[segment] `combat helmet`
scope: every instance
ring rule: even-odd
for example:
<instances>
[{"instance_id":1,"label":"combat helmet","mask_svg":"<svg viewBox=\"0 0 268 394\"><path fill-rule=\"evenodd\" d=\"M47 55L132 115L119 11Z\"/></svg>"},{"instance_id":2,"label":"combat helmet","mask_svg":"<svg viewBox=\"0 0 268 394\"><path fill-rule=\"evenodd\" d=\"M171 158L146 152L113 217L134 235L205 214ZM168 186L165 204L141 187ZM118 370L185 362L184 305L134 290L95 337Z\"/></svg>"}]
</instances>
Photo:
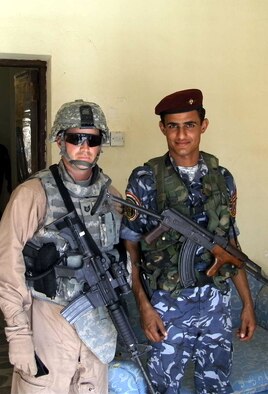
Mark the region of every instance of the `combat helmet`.
<instances>
[{"instance_id":1,"label":"combat helmet","mask_svg":"<svg viewBox=\"0 0 268 394\"><path fill-rule=\"evenodd\" d=\"M61 132L65 131L70 128L96 128L101 130L103 138L103 142L107 141L109 134L109 130L107 125L105 116L102 110L98 104L91 102L87 102L80 99L72 102L64 103L60 108L57 113L52 127L50 137L50 141L52 142L56 141L57 137Z\"/></svg>"}]
</instances>

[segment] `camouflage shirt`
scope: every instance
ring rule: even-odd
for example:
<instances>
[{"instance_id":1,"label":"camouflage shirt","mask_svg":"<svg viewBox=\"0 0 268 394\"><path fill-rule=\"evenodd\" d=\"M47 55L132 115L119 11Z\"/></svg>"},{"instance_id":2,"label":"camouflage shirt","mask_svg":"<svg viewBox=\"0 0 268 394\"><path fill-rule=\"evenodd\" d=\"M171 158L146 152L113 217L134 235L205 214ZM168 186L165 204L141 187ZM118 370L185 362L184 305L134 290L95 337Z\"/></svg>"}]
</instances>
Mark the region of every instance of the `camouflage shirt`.
<instances>
[{"instance_id":1,"label":"camouflage shirt","mask_svg":"<svg viewBox=\"0 0 268 394\"><path fill-rule=\"evenodd\" d=\"M151 289L160 289L171 291L175 297L182 287L210 282L213 280L203 275L207 269L213 262L214 257L201 246L197 247L192 253L191 257L185 252L181 253L184 239L181 239L179 233L173 231L165 233L165 236L158 239L154 245L148 245L142 240L142 236L155 228L158 224L156 220L151 216L143 214L132 208L127 208L125 214L121 231L121 238L136 242L141 241L141 245L143 256L141 263L144 271L150 279L150 285ZM187 207L191 218L201 226L207 228L211 223L206 212L205 206L208 202L208 197L203 192L203 180L206 175L210 173L209 168L201 154L198 164L193 167L177 167L171 157L169 158L174 169L186 187L188 194L182 204ZM135 169L130 176L126 192L127 200L159 214L158 209L157 181L155 177L154 172L148 164ZM223 177L226 185L225 190L225 199L229 213L228 216L230 223L227 223L226 231L230 239L237 236L239 232L235 223L236 197L236 188L233 177L228 170L218 165L218 169ZM191 276L190 283L183 281L182 274L185 270L182 266L191 264L189 260L194 261L195 276ZM224 273L224 279L221 275L222 280L227 278L227 273ZM186 256L182 258L186 261L181 265L182 256ZM165 208L174 208L173 204ZM168 186L173 188L172 183ZM232 274L228 272L228 276Z\"/></svg>"},{"instance_id":2,"label":"camouflage shirt","mask_svg":"<svg viewBox=\"0 0 268 394\"><path fill-rule=\"evenodd\" d=\"M126 196L129 201L150 210L157 212L156 181L152 170L147 164L134 169L129 178L126 192ZM152 230L158 224L156 219L131 209L127 209L123 221L121 232L121 238L133 241L139 241L144 234ZM187 203L190 206L196 206L200 203L200 199L203 203L206 197L202 193L202 179L208 172L208 168L201 155L200 157L197 169L194 174L193 179L189 180L189 174L182 168L176 166L173 159L170 157L174 169L179 175L188 189L189 194ZM225 179L228 193L230 197L229 207L234 226L230 228L230 238L234 238L234 230L236 236L240 234L235 222L237 191L233 176L226 168L219 166L219 169ZM204 226L207 219L204 212L191 219L199 223L203 222Z\"/></svg>"}]
</instances>

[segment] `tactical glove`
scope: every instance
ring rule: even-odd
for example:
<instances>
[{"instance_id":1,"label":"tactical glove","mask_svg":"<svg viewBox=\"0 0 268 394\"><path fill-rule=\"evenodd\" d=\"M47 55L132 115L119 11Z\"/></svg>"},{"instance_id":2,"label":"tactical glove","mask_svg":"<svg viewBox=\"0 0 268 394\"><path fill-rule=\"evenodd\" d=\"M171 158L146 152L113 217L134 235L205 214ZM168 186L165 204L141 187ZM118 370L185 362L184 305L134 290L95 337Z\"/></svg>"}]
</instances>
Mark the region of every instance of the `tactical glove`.
<instances>
[{"instance_id":1,"label":"tactical glove","mask_svg":"<svg viewBox=\"0 0 268 394\"><path fill-rule=\"evenodd\" d=\"M34 344L33 345L32 333L27 326L15 327L6 327L5 330L6 336L9 343L9 359L11 364L18 369L22 371L26 374L34 376L37 372L37 367L35 359Z\"/></svg>"}]
</instances>

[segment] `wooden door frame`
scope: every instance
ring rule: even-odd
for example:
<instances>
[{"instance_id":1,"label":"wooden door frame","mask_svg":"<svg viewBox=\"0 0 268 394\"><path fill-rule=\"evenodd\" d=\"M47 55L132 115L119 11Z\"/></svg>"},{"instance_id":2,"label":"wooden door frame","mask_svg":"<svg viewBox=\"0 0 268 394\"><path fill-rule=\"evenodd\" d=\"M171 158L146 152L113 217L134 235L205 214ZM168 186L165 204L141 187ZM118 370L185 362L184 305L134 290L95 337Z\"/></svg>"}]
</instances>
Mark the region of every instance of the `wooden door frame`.
<instances>
[{"instance_id":1,"label":"wooden door frame","mask_svg":"<svg viewBox=\"0 0 268 394\"><path fill-rule=\"evenodd\" d=\"M39 60L28 60L4 59L0 59L0 67L6 67L29 68L33 68L38 69L39 73L39 79L40 93L39 97L38 118L38 134L37 138L38 150L38 166L40 170L46 167L46 163L47 157L46 153L47 119L47 97L46 80L47 62Z\"/></svg>"}]
</instances>

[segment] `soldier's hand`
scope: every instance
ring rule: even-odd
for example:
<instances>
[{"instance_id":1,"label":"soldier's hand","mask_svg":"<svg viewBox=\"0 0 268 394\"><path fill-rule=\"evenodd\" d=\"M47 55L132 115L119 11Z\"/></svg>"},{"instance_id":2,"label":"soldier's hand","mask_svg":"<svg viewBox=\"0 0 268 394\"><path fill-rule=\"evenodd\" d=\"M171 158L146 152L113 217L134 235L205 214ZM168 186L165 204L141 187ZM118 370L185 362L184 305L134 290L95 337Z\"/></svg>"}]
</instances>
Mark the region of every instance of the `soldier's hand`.
<instances>
[{"instance_id":1,"label":"soldier's hand","mask_svg":"<svg viewBox=\"0 0 268 394\"><path fill-rule=\"evenodd\" d=\"M23 371L26 374L33 376L35 376L37 372L37 367L36 363L35 358L34 346L31 333L28 328L8 327L5 330L8 342L9 342L9 359L11 364L19 370Z\"/></svg>"},{"instance_id":2,"label":"soldier's hand","mask_svg":"<svg viewBox=\"0 0 268 394\"><path fill-rule=\"evenodd\" d=\"M251 305L247 306L244 306L242 310L241 317L241 323L240 327L237 331L237 335L240 339L242 341L246 341L251 340L254 334L256 327L256 323L255 314L253 309Z\"/></svg>"},{"instance_id":3,"label":"soldier's hand","mask_svg":"<svg viewBox=\"0 0 268 394\"><path fill-rule=\"evenodd\" d=\"M141 324L147 338L151 341L155 342L159 342L163 340L167 337L167 332L165 328L164 324L158 313L156 312L152 306L151 306L141 312Z\"/></svg>"}]
</instances>

